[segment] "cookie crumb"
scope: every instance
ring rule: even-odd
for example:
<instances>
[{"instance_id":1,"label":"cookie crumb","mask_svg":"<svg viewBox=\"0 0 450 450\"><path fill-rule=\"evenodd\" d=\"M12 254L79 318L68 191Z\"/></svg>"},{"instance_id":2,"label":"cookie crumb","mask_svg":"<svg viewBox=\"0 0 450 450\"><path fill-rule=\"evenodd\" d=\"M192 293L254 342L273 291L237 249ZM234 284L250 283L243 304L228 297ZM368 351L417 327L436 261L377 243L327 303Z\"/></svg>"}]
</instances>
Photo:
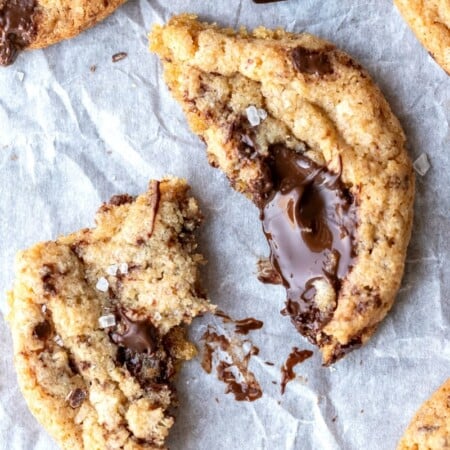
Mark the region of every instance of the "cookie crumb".
<instances>
[{"instance_id":1,"label":"cookie crumb","mask_svg":"<svg viewBox=\"0 0 450 450\"><path fill-rule=\"evenodd\" d=\"M17 77L21 83L22 82L23 82L25 74L22 72L17 72Z\"/></svg>"},{"instance_id":2,"label":"cookie crumb","mask_svg":"<svg viewBox=\"0 0 450 450\"><path fill-rule=\"evenodd\" d=\"M115 63L124 59L129 55L125 52L118 52L112 56L112 62Z\"/></svg>"},{"instance_id":3,"label":"cookie crumb","mask_svg":"<svg viewBox=\"0 0 450 450\"><path fill-rule=\"evenodd\" d=\"M99 327L101 328L105 328L113 326L116 324L116 320L114 315L113 314L109 314L107 315L102 316L98 319Z\"/></svg>"},{"instance_id":4,"label":"cookie crumb","mask_svg":"<svg viewBox=\"0 0 450 450\"><path fill-rule=\"evenodd\" d=\"M96 287L97 290L103 292L107 292L109 287L109 284L105 277L100 277L97 282Z\"/></svg>"},{"instance_id":5,"label":"cookie crumb","mask_svg":"<svg viewBox=\"0 0 450 450\"><path fill-rule=\"evenodd\" d=\"M95 64L93 65L91 65L90 68L90 72L93 73L96 71L97 67Z\"/></svg>"},{"instance_id":6,"label":"cookie crumb","mask_svg":"<svg viewBox=\"0 0 450 450\"><path fill-rule=\"evenodd\" d=\"M430 168L431 167L426 153L423 153L414 161L413 166L416 171L419 175L423 176L427 173Z\"/></svg>"}]
</instances>

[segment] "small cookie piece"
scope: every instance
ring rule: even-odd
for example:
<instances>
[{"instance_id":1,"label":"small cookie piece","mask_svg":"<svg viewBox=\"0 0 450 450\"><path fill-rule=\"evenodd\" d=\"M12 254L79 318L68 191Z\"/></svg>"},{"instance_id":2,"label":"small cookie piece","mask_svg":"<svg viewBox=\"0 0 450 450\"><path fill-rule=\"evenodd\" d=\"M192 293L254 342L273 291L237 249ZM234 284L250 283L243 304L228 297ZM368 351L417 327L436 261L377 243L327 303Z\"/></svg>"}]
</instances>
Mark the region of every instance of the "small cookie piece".
<instances>
[{"instance_id":1,"label":"small cookie piece","mask_svg":"<svg viewBox=\"0 0 450 450\"><path fill-rule=\"evenodd\" d=\"M430 54L445 71L450 75L450 1L446 0L393 0L396 6L423 45L426 47Z\"/></svg>"},{"instance_id":2,"label":"small cookie piece","mask_svg":"<svg viewBox=\"0 0 450 450\"><path fill-rule=\"evenodd\" d=\"M174 420L167 409L175 402L173 379L181 362L193 358L196 348L186 339L183 325L189 324L195 316L212 309L200 287L198 267L204 260L196 251L194 232L201 221L201 214L194 198L188 196L188 186L185 181L173 178L150 183L148 192L135 198L127 195L115 196L100 208L96 216L96 227L79 231L51 242L40 243L17 254L15 287L9 294L10 313L8 317L14 344L14 358L20 387L31 411L63 449L161 449Z\"/></svg>"},{"instance_id":3,"label":"small cookie piece","mask_svg":"<svg viewBox=\"0 0 450 450\"><path fill-rule=\"evenodd\" d=\"M80 0L75 3L70 0L0 0L0 65L8 65L13 62L18 52L24 49L36 49L46 47L62 40L71 38L105 18L127 0Z\"/></svg>"},{"instance_id":4,"label":"small cookie piece","mask_svg":"<svg viewBox=\"0 0 450 450\"><path fill-rule=\"evenodd\" d=\"M450 379L448 379L420 408L410 423L396 450L450 450Z\"/></svg>"},{"instance_id":5,"label":"small cookie piece","mask_svg":"<svg viewBox=\"0 0 450 450\"><path fill-rule=\"evenodd\" d=\"M182 105L192 130L206 143L209 163L225 172L234 188L248 196L260 210L274 268L280 273L288 294L285 314L290 316L296 328L322 350L324 363L329 364L367 341L393 304L403 273L406 251L411 232L414 189L414 173L406 151L403 131L383 96L364 70L352 59L329 43L308 34L296 34L259 28L250 33L243 29L238 32L199 22L192 14L173 17L165 26L156 26L150 36L150 46L163 60L166 81L173 95Z\"/></svg>"}]
</instances>

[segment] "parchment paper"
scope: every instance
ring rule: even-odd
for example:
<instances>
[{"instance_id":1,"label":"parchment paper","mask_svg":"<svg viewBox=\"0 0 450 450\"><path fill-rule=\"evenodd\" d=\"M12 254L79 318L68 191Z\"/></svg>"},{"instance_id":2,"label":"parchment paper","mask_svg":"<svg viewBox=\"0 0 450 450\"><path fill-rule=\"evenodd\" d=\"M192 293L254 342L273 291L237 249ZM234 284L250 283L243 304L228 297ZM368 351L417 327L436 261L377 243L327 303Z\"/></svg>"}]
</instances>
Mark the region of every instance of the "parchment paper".
<instances>
[{"instance_id":1,"label":"parchment paper","mask_svg":"<svg viewBox=\"0 0 450 450\"><path fill-rule=\"evenodd\" d=\"M264 320L264 328L249 335L262 352L249 365L263 387L264 397L252 403L236 402L217 378L202 371L198 359L185 365L178 383L180 402L177 421L168 444L174 450L263 449L340 449L344 450L393 449L415 410L450 374L450 346L448 338L450 288L449 239L450 181L450 78L437 66L415 38L389 0L296 0L260 6L247 0L209 1L201 0L132 0L100 25L74 39L44 50L22 54L13 66L0 69L0 273L1 311L5 313L5 292L12 284L15 251L92 224L95 210L115 192L141 193L150 178L171 174L188 178L207 218L201 232L201 249L209 261L203 276L212 301L235 318L253 317ZM203 145L189 130L182 113L163 84L158 58L147 51L147 33L153 23L165 21L173 14L187 11L197 12L202 18L230 26L281 26L293 31L308 31L329 39L361 61L378 83L404 126L412 159L426 151L433 168L423 177L418 177L415 222L403 283L394 308L369 343L329 369L321 367L319 352L295 369L303 377L288 384L284 397L280 393L280 367L293 347L312 348L294 329L289 320L279 314L286 296L283 288L259 284L255 276L257 258L269 254L254 205L230 189L224 175L208 166ZM28 411L17 385L12 362L11 338L4 320L0 320L1 355L0 396L0 448L54 450L55 445ZM208 323L221 321L207 316L195 322L191 335L197 342ZM128 52L128 58L112 64L111 56L120 51Z\"/></svg>"}]
</instances>

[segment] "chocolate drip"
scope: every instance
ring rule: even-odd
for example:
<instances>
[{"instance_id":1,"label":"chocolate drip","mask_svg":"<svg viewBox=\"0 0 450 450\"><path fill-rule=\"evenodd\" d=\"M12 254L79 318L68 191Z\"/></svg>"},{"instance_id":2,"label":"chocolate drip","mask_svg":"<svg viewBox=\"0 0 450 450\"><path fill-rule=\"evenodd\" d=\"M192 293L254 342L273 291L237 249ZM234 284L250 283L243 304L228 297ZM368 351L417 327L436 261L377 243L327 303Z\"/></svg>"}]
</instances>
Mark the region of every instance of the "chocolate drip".
<instances>
[{"instance_id":1,"label":"chocolate drip","mask_svg":"<svg viewBox=\"0 0 450 450\"><path fill-rule=\"evenodd\" d=\"M281 370L282 374L281 389L281 393L284 394L287 383L295 378L295 374L293 369L296 365L301 363L312 356L313 352L309 350L299 350L298 348L294 347L292 351L289 355L286 361Z\"/></svg>"},{"instance_id":2,"label":"chocolate drip","mask_svg":"<svg viewBox=\"0 0 450 450\"><path fill-rule=\"evenodd\" d=\"M219 334L210 327L203 335L201 339L205 342L201 366L208 373L212 373L213 363L213 353L219 360L222 352L227 355L227 359L232 361L218 360L216 368L218 379L224 382L227 386L226 393L232 393L237 401L253 401L261 397L263 393L260 385L255 376L248 368L251 357L259 353L259 349L253 345L242 356L244 340L240 342L229 340L226 336ZM231 321L227 315L223 314L225 321Z\"/></svg>"},{"instance_id":3,"label":"chocolate drip","mask_svg":"<svg viewBox=\"0 0 450 450\"><path fill-rule=\"evenodd\" d=\"M280 274L287 291L287 304L284 313L290 316L298 330L315 343L317 332L329 321L336 306L335 300L330 300L327 305L318 307L314 300L318 283L327 286L335 292L336 298L342 281L353 265L355 256L354 239L356 224L356 210L353 198L340 179L340 175L332 173L303 155L278 144L271 149L272 160L269 164L272 171L274 190L261 210L263 228L271 250L271 261L274 267Z\"/></svg>"},{"instance_id":4,"label":"chocolate drip","mask_svg":"<svg viewBox=\"0 0 450 450\"><path fill-rule=\"evenodd\" d=\"M247 318L235 322L236 328L236 333L241 334L247 334L251 331L259 329L263 327L263 322L259 320L252 318Z\"/></svg>"},{"instance_id":5,"label":"chocolate drip","mask_svg":"<svg viewBox=\"0 0 450 450\"><path fill-rule=\"evenodd\" d=\"M226 393L233 393L237 401L254 401L260 398L263 394L260 385L254 380L244 381L238 382L236 375L232 371L232 364L223 361L218 364L217 369L218 379L227 384Z\"/></svg>"},{"instance_id":6,"label":"chocolate drip","mask_svg":"<svg viewBox=\"0 0 450 450\"><path fill-rule=\"evenodd\" d=\"M0 0L0 65L9 65L14 61L19 51L28 46L32 41L36 34L35 16L36 4L36 0Z\"/></svg>"}]
</instances>

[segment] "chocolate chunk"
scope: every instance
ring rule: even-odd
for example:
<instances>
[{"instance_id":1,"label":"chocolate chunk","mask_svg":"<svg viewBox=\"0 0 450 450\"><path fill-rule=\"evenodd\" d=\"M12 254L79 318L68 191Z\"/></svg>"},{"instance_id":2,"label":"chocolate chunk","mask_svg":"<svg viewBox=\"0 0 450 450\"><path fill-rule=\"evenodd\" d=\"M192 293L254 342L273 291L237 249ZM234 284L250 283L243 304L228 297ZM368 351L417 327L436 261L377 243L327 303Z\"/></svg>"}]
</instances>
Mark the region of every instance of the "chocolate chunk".
<instances>
[{"instance_id":1,"label":"chocolate chunk","mask_svg":"<svg viewBox=\"0 0 450 450\"><path fill-rule=\"evenodd\" d=\"M81 405L86 398L86 392L80 388L76 388L69 393L66 400L68 401L71 408L75 409L81 406Z\"/></svg>"},{"instance_id":2,"label":"chocolate chunk","mask_svg":"<svg viewBox=\"0 0 450 450\"><path fill-rule=\"evenodd\" d=\"M128 203L132 203L133 202L135 198L127 194L118 194L120 195L116 195L112 196L108 203L113 206L120 206Z\"/></svg>"},{"instance_id":3,"label":"chocolate chunk","mask_svg":"<svg viewBox=\"0 0 450 450\"><path fill-rule=\"evenodd\" d=\"M336 305L320 309L315 304L314 299L316 292L315 283L324 279L338 293L341 283L355 262L355 232L357 224L355 201L342 182L339 174L334 174L306 157L280 145L271 148L272 161L267 162L271 168L274 190L261 209L263 228L271 250L271 261L273 266L280 274L287 291L288 300L283 313L289 315L299 331L313 342L317 333L330 319Z\"/></svg>"},{"instance_id":4,"label":"chocolate chunk","mask_svg":"<svg viewBox=\"0 0 450 450\"><path fill-rule=\"evenodd\" d=\"M19 51L28 46L32 41L36 34L35 17L35 12L37 4L36 0L5 0L0 2L0 65L9 65L14 61Z\"/></svg>"},{"instance_id":5,"label":"chocolate chunk","mask_svg":"<svg viewBox=\"0 0 450 450\"><path fill-rule=\"evenodd\" d=\"M68 364L73 374L80 374L80 370L78 365L76 361L73 357L74 356L69 355L68 360Z\"/></svg>"},{"instance_id":6,"label":"chocolate chunk","mask_svg":"<svg viewBox=\"0 0 450 450\"><path fill-rule=\"evenodd\" d=\"M44 264L41 270L41 279L43 284L43 288L45 292L51 295L56 295L57 292L55 287L56 281L55 279L58 273L55 264Z\"/></svg>"},{"instance_id":7,"label":"chocolate chunk","mask_svg":"<svg viewBox=\"0 0 450 450\"><path fill-rule=\"evenodd\" d=\"M158 343L159 337L157 329L149 320L135 321L130 320L126 315L123 309L119 309L118 315L120 319L125 325L125 329L123 333L115 332L111 334L111 339L117 344L119 344L137 353L146 353L150 355L156 351Z\"/></svg>"},{"instance_id":8,"label":"chocolate chunk","mask_svg":"<svg viewBox=\"0 0 450 450\"><path fill-rule=\"evenodd\" d=\"M33 337L41 340L45 340L49 339L52 333L52 329L50 324L47 320L43 320L45 321L41 322L34 327L33 332Z\"/></svg>"},{"instance_id":9,"label":"chocolate chunk","mask_svg":"<svg viewBox=\"0 0 450 450\"><path fill-rule=\"evenodd\" d=\"M333 68L328 55L322 50L312 50L300 46L291 50L290 54L293 65L296 70L302 73L321 76L333 73Z\"/></svg>"}]
</instances>

